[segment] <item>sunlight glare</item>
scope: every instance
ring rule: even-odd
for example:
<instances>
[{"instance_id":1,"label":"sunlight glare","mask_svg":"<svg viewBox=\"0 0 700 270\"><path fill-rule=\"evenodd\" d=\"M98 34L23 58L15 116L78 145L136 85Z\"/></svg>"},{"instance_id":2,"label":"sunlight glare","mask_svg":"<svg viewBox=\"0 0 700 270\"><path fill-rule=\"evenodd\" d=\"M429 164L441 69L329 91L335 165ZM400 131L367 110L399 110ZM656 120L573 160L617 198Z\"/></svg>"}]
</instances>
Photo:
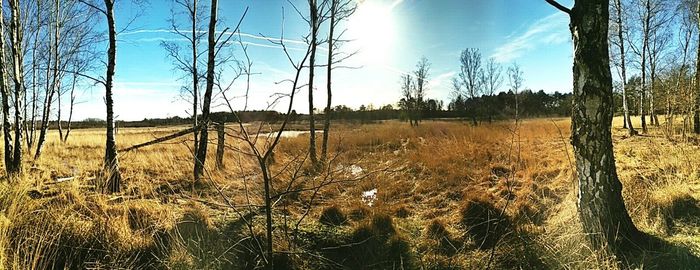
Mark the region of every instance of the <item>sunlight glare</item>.
<instances>
[{"instance_id":1,"label":"sunlight glare","mask_svg":"<svg viewBox=\"0 0 700 270\"><path fill-rule=\"evenodd\" d=\"M383 63L387 60L393 46L395 37L395 21L392 12L393 5L384 3L376 0L366 0L360 2L357 10L350 20L348 29L348 33L355 43L359 50L359 57L364 64L379 64Z\"/></svg>"}]
</instances>

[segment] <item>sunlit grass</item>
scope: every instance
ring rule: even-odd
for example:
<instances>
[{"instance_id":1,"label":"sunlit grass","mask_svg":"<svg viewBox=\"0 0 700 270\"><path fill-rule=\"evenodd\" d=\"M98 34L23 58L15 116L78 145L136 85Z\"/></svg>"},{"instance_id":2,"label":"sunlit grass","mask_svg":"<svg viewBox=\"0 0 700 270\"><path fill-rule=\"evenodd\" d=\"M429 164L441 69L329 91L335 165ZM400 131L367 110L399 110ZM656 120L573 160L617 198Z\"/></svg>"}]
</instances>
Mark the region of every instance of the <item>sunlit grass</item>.
<instances>
[{"instance_id":1,"label":"sunlit grass","mask_svg":"<svg viewBox=\"0 0 700 270\"><path fill-rule=\"evenodd\" d=\"M329 186L317 194L314 207L301 226L307 236L328 234L319 221L324 209L335 209L335 215L346 217L336 232L340 243L369 224L373 217L389 216L396 235L381 244L399 245L395 252L409 252L412 262L434 267L483 268L489 256L489 251L480 250L466 232L460 211L475 196L488 199L495 209L503 209L512 226L496 248L496 268L538 267L576 269L614 269L618 267L608 258L599 256L585 245L585 236L577 220L573 155L569 142L570 126L568 118L523 120L517 130L513 120L475 126L466 123L425 121L413 129L406 123L391 121L363 125L337 122L331 134L332 169L358 167L368 175L354 181ZM232 148L247 149L245 145L228 135L224 171L214 168L215 132L211 133L205 186L192 186L191 136L121 154L120 163L125 187L120 195L102 195L96 176L103 158L104 131L99 129L73 130L68 143L59 143L56 131L51 131L42 157L34 165L26 164L24 177L17 182L0 184L0 262L6 269L46 269L58 265L84 267L88 264L105 268L122 267L245 268L244 261L252 259L243 247L254 246L248 230L221 197L219 190L234 204L262 204L259 170L254 160ZM617 117L613 129L618 174L624 186L623 193L631 216L641 230L676 244L688 246L697 253L699 249L697 217L690 215L697 207L700 161L698 146L683 141L669 142L658 128L650 127L650 136L627 137ZM274 183L279 191L293 173L284 165L303 159L308 145L308 135L284 139L276 151L272 171L279 174ZM121 129L117 136L119 149L187 128L183 127ZM285 218L293 220L306 212L303 206L312 196L304 193L282 199L275 213L280 227ZM362 199L362 192L377 189L376 201L369 207ZM316 178L312 174L302 173L298 185L310 185ZM278 230L276 249L292 248ZM262 235L263 224L253 215L253 234ZM311 269L310 261L292 257L291 261ZM340 170L335 178L350 178L352 170ZM54 184L57 178L73 176L75 180ZM434 238L437 233L449 238L448 242Z\"/></svg>"}]
</instances>

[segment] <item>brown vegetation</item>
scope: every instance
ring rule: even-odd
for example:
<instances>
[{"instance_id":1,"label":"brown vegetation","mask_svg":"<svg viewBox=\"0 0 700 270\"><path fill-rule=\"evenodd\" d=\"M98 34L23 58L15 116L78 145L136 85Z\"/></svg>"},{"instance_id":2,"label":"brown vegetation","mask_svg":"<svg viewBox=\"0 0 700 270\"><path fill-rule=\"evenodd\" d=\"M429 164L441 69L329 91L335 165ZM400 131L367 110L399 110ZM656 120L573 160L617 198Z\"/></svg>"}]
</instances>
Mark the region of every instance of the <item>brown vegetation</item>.
<instances>
[{"instance_id":1,"label":"brown vegetation","mask_svg":"<svg viewBox=\"0 0 700 270\"><path fill-rule=\"evenodd\" d=\"M334 269L340 267L382 269L395 267L437 269L465 269L484 268L490 259L492 268L616 269L612 259L595 253L587 245L576 213L568 119L542 120L525 120L516 134L512 122L496 122L475 127L459 122L425 122L415 129L399 122L339 126L329 145L334 179L350 179L321 189L310 212L297 229L297 238L285 238L282 225L296 220L307 211L305 205L311 198L311 192L300 192L282 197L275 211L275 250L303 251L275 255L276 266L291 265L304 269ZM265 243L264 214L255 209L240 217L217 192L218 187L239 210L247 208L246 193L252 205L262 205L262 185L254 163L248 163L228 145L226 152L227 169L217 170L208 162L203 186L191 187L191 151L184 140L150 146L121 155L124 190L118 195L101 195L95 175L102 157L103 130L74 130L74 137L64 145L50 132L43 156L19 182L0 184L0 241L2 266L8 269L156 267L175 269L243 269L260 265L258 241ZM698 228L697 177L700 155L694 142L670 142L653 127L649 136L626 137L623 129L613 129L616 158L625 200L639 229L658 238L663 248L631 255L624 260L646 267L673 262L676 269L692 269L700 246L696 233ZM305 151L309 140L303 135L284 139L275 153L273 172L289 175L283 166ZM137 144L182 128L120 129L120 147ZM299 187L309 186L324 176L302 173L299 179ZM497 230L482 230L482 221L499 220ZM363 198L363 192L378 189L371 206ZM285 177L278 177L273 187L282 188ZM56 179L74 176L73 180L56 183ZM245 219L255 226L248 229ZM237 140L226 138L231 145Z\"/></svg>"}]
</instances>

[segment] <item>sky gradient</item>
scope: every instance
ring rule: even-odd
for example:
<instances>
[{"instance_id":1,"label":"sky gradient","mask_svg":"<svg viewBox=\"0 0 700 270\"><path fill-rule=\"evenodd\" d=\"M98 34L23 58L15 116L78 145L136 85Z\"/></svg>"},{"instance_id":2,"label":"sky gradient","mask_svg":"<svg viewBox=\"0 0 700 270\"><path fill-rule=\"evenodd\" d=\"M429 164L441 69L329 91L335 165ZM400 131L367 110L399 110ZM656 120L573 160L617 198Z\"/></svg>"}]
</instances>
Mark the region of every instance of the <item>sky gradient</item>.
<instances>
[{"instance_id":1,"label":"sky gradient","mask_svg":"<svg viewBox=\"0 0 700 270\"><path fill-rule=\"evenodd\" d=\"M411 72L418 60L424 56L431 62L430 79L427 97L449 102L452 90L450 79L457 74L459 67L459 53L466 48L479 48L485 58L491 57L505 66L517 61L525 75L525 88L550 92L570 92L572 84L572 48L566 15L549 6L545 1L531 0L365 0L356 14L347 22L348 38L354 40L342 50L359 52L344 64L356 68L335 70L333 80L335 105L342 104L353 108L371 104L377 107L387 104L396 104L400 97L399 79L402 73ZM190 81L179 79L184 75L173 69L173 64L160 44L161 41L182 42L168 30L171 4L168 0L152 0L130 27L119 35L114 95L117 120L133 120L177 116L186 117L191 113L190 105L180 96L180 87ZM275 93L289 93L290 85L278 82L292 78L293 69L282 50L261 36L279 38L284 25L284 36L295 57L299 58L304 45L299 43L309 28L286 0L225 0L220 3L221 28L235 26L246 7L250 8L240 28L253 64L253 72L257 74L252 78L249 99L250 109L267 109ZM100 87L82 83L77 100L75 119L105 118L103 98L105 90ZM322 108L325 104L325 71L318 71L315 83L315 107ZM122 27L138 7L123 1L117 5L117 28ZM293 107L300 113L308 113L307 90L301 90ZM242 95L245 90L241 82L235 84L230 96ZM213 102L213 111L226 111L221 98ZM294 0L295 4L303 11L307 9L304 1ZM320 49L317 56L320 61L326 58L326 49ZM242 99L233 101L235 109L242 109ZM238 58L242 57L240 47L231 51ZM285 108L288 100L282 100L277 109ZM507 82L503 83L501 91L508 91ZM234 74L222 74L223 79L231 78ZM561 1L563 5L571 6L571 1ZM309 76L304 76L303 84L307 83Z\"/></svg>"}]
</instances>

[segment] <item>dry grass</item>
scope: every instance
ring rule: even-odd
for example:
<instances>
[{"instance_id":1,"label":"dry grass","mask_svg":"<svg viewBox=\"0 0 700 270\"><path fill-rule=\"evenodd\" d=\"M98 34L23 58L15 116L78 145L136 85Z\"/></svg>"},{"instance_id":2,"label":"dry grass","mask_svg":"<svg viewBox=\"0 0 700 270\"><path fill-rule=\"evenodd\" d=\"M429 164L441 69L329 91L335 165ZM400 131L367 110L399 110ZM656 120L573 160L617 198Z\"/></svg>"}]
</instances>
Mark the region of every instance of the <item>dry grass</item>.
<instances>
[{"instance_id":1,"label":"dry grass","mask_svg":"<svg viewBox=\"0 0 700 270\"><path fill-rule=\"evenodd\" d=\"M516 132L513 122L500 122L473 127L462 122L424 122L417 128L395 121L363 125L337 124L331 138L332 152L336 156L328 170L316 175L308 173L309 166L304 164L293 186L306 187L325 178L354 180L328 186L314 196L314 207L300 228L304 248L318 256L339 260L343 257L327 250L370 237L379 237L369 249L387 251L384 257L393 259L380 265L408 265L430 269L463 269L484 268L489 260L490 249L482 250L464 226L460 210L476 198L483 198L497 213L504 209L510 225L499 239L492 268L615 269L620 267L612 258L598 254L586 247L584 235L577 220L571 148L568 142L570 127L568 119L525 120ZM125 188L119 196L101 195L99 182L94 178L102 160L104 135L102 130L75 130L66 145L57 141L57 134L51 132L42 157L34 166L27 165L25 177L17 182L0 184L0 269L154 267L173 269L244 269L256 266L256 243L250 237L251 230L218 194L217 187L235 204L261 204L261 185L255 161L230 149L225 153L226 170L216 170L210 161L205 186L193 187L191 181L191 152L187 138L130 152L120 156ZM679 260L678 269L688 265L700 252L698 205L700 152L691 140L668 141L658 128L652 128L649 135L628 138L620 127L621 119L615 119L614 138L617 163L626 203L635 222L643 231L677 248L664 254L649 251L640 257L624 258L632 265L653 269L654 258L671 257ZM282 190L294 175L294 165L303 160L309 137L303 135L295 138L285 138L275 153L276 190ZM279 202L275 215L278 225L303 215L312 194L304 192L285 196ZM182 127L148 129L122 129L118 135L119 146L125 147L176 131ZM319 268L303 255L285 255L275 259L304 268ZM253 235L264 235L260 216L254 211L244 218L254 223ZM277 230L276 249L299 248ZM363 192L374 189L378 191L370 207L362 197ZM57 177L76 176L76 180L51 185ZM370 256L351 249L344 249L346 255ZM230 136L226 139L232 148L242 146ZM215 144L212 140L209 160L214 161ZM339 262L323 261L328 268Z\"/></svg>"}]
</instances>

